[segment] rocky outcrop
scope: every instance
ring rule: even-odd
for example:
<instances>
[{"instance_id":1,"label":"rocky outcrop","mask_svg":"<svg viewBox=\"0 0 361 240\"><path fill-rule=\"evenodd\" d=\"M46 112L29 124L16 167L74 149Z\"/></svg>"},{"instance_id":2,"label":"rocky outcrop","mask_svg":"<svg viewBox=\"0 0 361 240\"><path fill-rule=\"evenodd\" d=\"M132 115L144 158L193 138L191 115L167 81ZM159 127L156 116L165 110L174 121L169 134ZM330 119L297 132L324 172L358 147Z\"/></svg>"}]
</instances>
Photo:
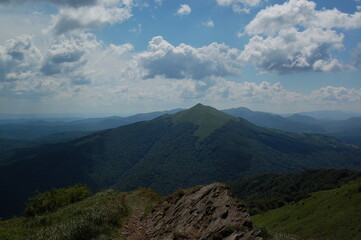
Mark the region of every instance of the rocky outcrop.
<instances>
[{"instance_id":1,"label":"rocky outcrop","mask_svg":"<svg viewBox=\"0 0 361 240\"><path fill-rule=\"evenodd\" d=\"M142 220L136 232L127 237L127 239L162 240L174 240L179 239L198 240L202 239L207 240L216 240L220 239L233 240L260 240L259 233L252 229L252 222L246 207L241 203L235 200L227 186L219 183L215 183L210 185L194 187L186 190L180 190L169 197L159 205L146 217Z\"/></svg>"}]
</instances>

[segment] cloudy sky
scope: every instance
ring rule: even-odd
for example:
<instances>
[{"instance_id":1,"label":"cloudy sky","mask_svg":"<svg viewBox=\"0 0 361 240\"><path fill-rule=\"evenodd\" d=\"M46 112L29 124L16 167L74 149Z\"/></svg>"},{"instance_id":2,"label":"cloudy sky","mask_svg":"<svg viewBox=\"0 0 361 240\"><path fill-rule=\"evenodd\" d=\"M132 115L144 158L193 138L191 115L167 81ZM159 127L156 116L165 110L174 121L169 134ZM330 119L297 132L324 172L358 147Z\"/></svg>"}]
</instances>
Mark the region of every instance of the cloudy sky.
<instances>
[{"instance_id":1,"label":"cloudy sky","mask_svg":"<svg viewBox=\"0 0 361 240\"><path fill-rule=\"evenodd\" d=\"M286 1L280 0L0 0L0 113L52 113L109 114L123 115L192 106L199 102L222 109L243 106L256 110L285 113L315 110L336 109L361 112L361 0L290 0Z\"/></svg>"}]
</instances>

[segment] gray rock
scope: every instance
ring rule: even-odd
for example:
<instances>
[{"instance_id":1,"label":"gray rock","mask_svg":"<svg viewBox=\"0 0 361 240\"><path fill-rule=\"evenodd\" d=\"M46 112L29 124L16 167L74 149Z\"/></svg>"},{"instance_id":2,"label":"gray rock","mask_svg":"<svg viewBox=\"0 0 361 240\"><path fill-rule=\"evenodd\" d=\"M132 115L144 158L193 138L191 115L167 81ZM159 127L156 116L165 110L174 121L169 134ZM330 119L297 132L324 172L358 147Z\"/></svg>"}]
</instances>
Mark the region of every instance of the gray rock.
<instances>
[{"instance_id":1,"label":"gray rock","mask_svg":"<svg viewBox=\"0 0 361 240\"><path fill-rule=\"evenodd\" d=\"M199 240L218 240L222 239L229 240L260 240L259 233L252 229L252 222L246 206L235 199L226 185L219 183L215 183L204 186L199 186L184 190L180 190L169 197L159 205L145 218L141 222L143 233L141 239L157 240L174 240L178 239ZM136 239L140 239L139 231ZM131 236L127 239L135 239Z\"/></svg>"}]
</instances>

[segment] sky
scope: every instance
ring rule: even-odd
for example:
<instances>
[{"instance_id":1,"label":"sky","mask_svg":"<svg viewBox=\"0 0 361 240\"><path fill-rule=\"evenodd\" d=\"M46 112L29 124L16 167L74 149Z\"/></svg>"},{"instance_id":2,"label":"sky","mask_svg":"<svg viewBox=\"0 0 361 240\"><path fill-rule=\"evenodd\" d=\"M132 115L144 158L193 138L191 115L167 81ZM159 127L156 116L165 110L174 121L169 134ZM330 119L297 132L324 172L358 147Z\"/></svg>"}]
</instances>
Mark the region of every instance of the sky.
<instances>
[{"instance_id":1,"label":"sky","mask_svg":"<svg viewBox=\"0 0 361 240\"><path fill-rule=\"evenodd\" d=\"M0 114L83 114L118 115L123 116L143 112L181 108L187 108L199 103L222 109L244 106L254 110L278 113L291 113L318 110L338 110L361 112L361 0L287 0L70 0L0 0Z\"/></svg>"}]
</instances>

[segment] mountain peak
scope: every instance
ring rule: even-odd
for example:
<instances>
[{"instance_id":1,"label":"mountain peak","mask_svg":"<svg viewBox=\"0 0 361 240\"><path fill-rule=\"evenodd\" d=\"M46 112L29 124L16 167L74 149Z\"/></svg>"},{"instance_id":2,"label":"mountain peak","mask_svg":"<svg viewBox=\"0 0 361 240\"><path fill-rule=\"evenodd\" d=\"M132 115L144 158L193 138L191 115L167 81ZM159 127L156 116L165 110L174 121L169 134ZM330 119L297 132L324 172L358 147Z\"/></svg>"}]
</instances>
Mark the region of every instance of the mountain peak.
<instances>
[{"instance_id":1,"label":"mountain peak","mask_svg":"<svg viewBox=\"0 0 361 240\"><path fill-rule=\"evenodd\" d=\"M189 109L179 112L173 115L173 120L175 123L190 122L198 126L198 128L194 134L202 140L205 138L215 130L222 126L225 123L232 119L237 121L237 118L222 112L212 107L203 105L199 103L198 104Z\"/></svg>"},{"instance_id":2,"label":"mountain peak","mask_svg":"<svg viewBox=\"0 0 361 240\"><path fill-rule=\"evenodd\" d=\"M207 106L204 105L200 103L199 103L190 108L202 108L202 107L207 107ZM209 107L209 106L208 107Z\"/></svg>"}]
</instances>

